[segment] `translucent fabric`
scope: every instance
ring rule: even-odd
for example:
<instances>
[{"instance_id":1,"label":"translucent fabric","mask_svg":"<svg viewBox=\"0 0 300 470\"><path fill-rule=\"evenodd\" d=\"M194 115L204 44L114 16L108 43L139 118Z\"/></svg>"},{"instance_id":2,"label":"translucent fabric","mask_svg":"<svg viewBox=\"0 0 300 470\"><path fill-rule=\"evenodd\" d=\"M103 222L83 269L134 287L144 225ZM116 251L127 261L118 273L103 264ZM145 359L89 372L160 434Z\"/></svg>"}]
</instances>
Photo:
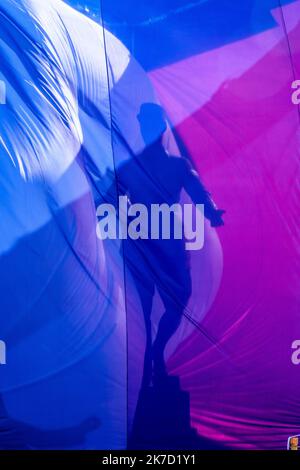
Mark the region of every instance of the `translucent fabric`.
<instances>
[{"instance_id":1,"label":"translucent fabric","mask_svg":"<svg viewBox=\"0 0 300 470\"><path fill-rule=\"evenodd\" d=\"M9 1L1 2L0 12L1 30L1 78L6 84L6 105L1 107L1 212L3 223L1 238L1 335L7 346L7 364L0 369L1 411L3 426L0 441L3 448L123 448L126 444L127 423L126 410L126 333L122 261L116 254L113 260L96 235L96 212L88 166L100 172L113 167L106 61L102 28L59 1ZM123 57L123 63L110 64L117 76L127 62L127 51L115 39L115 47Z\"/></svg>"},{"instance_id":2,"label":"translucent fabric","mask_svg":"<svg viewBox=\"0 0 300 470\"><path fill-rule=\"evenodd\" d=\"M299 106L292 101L292 84L300 75L300 0L249 0L237 3L226 0L94 1L26 0L0 0L0 81L5 84L5 103L0 106L0 208L2 227L0 238L0 337L7 346L6 364L0 366L0 448L35 449L213 448L220 449L284 449L289 436L299 434L300 403L297 391L299 371L291 359L293 342L299 338ZM147 206L160 200L182 205L200 202L225 210L224 226L216 227L206 212L203 248L186 251L183 241L101 240L97 234L97 207L102 203L115 203L122 194ZM166 368L164 377L151 378L154 348L165 334L169 337L164 353ZM204 193L195 193L187 181L196 177ZM166 127L162 126L158 113L162 111Z\"/></svg>"}]
</instances>

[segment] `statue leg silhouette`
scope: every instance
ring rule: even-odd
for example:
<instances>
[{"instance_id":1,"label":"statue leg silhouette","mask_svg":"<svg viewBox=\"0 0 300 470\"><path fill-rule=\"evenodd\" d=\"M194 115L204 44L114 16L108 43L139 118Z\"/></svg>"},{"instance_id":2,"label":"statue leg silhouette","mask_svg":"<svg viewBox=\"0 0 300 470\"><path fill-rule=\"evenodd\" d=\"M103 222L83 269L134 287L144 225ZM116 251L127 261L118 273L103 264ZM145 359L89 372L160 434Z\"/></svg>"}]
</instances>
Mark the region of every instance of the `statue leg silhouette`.
<instances>
[{"instance_id":1,"label":"statue leg silhouette","mask_svg":"<svg viewBox=\"0 0 300 470\"><path fill-rule=\"evenodd\" d=\"M153 298L153 293L148 291L144 288L139 289L139 293L143 310L144 320L145 324L146 340L144 361L144 365L142 383L142 387L147 387L151 381L152 373L152 332L151 317Z\"/></svg>"},{"instance_id":2,"label":"statue leg silhouette","mask_svg":"<svg viewBox=\"0 0 300 470\"><path fill-rule=\"evenodd\" d=\"M152 352L153 356L154 374L157 377L159 377L167 375L164 354L165 349L169 341L176 332L181 322L182 312L177 311L176 314L172 308L165 311L160 321L156 338L153 345Z\"/></svg>"},{"instance_id":3,"label":"statue leg silhouette","mask_svg":"<svg viewBox=\"0 0 300 470\"><path fill-rule=\"evenodd\" d=\"M153 346L152 350L154 369L154 376L167 376L164 354L165 349L169 341L175 334L179 327L186 307L191 294L191 283L190 272L187 270L182 270L177 278L181 277L180 282L176 282L178 289L174 290L174 293L168 289L169 293L162 287L159 288L159 292L165 307L165 312L160 321L157 334Z\"/></svg>"}]
</instances>

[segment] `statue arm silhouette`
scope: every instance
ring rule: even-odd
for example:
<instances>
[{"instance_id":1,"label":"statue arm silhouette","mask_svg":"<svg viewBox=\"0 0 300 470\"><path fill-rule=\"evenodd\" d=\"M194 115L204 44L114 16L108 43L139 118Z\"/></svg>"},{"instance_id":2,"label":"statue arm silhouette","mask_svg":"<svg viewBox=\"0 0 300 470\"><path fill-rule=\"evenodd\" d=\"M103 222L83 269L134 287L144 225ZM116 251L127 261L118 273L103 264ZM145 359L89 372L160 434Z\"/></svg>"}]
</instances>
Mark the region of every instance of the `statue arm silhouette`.
<instances>
[{"instance_id":1,"label":"statue arm silhouette","mask_svg":"<svg viewBox=\"0 0 300 470\"><path fill-rule=\"evenodd\" d=\"M187 161L187 168L185 180L184 188L188 194L191 198L194 204L204 204L204 214L207 219L210 220L212 226L215 227L219 226L224 225L222 217L225 212L224 210L219 210L216 205L211 196L211 195L204 186L199 177L198 173L192 168Z\"/></svg>"}]
</instances>

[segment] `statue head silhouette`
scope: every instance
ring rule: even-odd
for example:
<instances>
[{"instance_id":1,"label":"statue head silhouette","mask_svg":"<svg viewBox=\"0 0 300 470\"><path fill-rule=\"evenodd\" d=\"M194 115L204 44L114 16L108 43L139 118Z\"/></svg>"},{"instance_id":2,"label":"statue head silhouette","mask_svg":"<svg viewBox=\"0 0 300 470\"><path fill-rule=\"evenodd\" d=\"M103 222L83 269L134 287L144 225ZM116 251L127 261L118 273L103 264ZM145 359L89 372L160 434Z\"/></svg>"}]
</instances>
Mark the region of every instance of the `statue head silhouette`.
<instances>
[{"instance_id":1,"label":"statue head silhouette","mask_svg":"<svg viewBox=\"0 0 300 470\"><path fill-rule=\"evenodd\" d=\"M144 103L141 107L139 113L137 117L139 122L142 136L146 146L150 145L157 142L161 142L163 135L167 129L167 124L166 117L165 113L163 109L160 105L153 103Z\"/></svg>"}]
</instances>

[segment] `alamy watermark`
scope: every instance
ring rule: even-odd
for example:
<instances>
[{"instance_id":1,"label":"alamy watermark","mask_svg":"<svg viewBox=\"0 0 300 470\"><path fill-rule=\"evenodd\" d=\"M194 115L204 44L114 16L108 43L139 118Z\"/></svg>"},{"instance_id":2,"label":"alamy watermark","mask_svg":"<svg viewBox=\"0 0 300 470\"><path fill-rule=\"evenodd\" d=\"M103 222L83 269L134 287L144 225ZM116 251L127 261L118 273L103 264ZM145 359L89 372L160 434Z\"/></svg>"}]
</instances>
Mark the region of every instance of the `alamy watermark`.
<instances>
[{"instance_id":1,"label":"alamy watermark","mask_svg":"<svg viewBox=\"0 0 300 470\"><path fill-rule=\"evenodd\" d=\"M292 103L295 105L299 105L300 103L300 80L296 80L292 82L291 88L294 90L292 94Z\"/></svg>"},{"instance_id":2,"label":"alamy watermark","mask_svg":"<svg viewBox=\"0 0 300 470\"><path fill-rule=\"evenodd\" d=\"M2 105L6 104L6 85L4 81L2 80L0 80L0 105Z\"/></svg>"},{"instance_id":3,"label":"alamy watermark","mask_svg":"<svg viewBox=\"0 0 300 470\"><path fill-rule=\"evenodd\" d=\"M127 196L120 196L118 199L118 205L117 209L114 205L104 203L99 205L97 209L97 215L98 219L97 228L97 236L102 240L109 239L114 240L118 239L125 240L129 238L133 240L158 240L185 239L185 250L199 250L203 248L204 244L204 204L182 204L176 203L169 205L165 203L161 204L152 204L148 206L139 203L131 204Z\"/></svg>"},{"instance_id":4,"label":"alamy watermark","mask_svg":"<svg viewBox=\"0 0 300 470\"><path fill-rule=\"evenodd\" d=\"M291 347L293 351L291 356L291 360L294 365L300 365L300 340L296 340L292 343Z\"/></svg>"},{"instance_id":5,"label":"alamy watermark","mask_svg":"<svg viewBox=\"0 0 300 470\"><path fill-rule=\"evenodd\" d=\"M4 341L0 340L0 365L5 365L6 363L6 343Z\"/></svg>"}]
</instances>

